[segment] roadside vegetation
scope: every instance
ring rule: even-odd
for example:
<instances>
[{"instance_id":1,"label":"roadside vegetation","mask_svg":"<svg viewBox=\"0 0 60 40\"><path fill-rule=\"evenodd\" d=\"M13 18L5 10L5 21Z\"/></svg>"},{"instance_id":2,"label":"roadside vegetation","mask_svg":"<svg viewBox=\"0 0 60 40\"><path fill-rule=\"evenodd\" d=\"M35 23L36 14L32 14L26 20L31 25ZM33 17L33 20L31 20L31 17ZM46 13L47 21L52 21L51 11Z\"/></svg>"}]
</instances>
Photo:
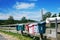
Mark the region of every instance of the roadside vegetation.
<instances>
[{"instance_id":1,"label":"roadside vegetation","mask_svg":"<svg viewBox=\"0 0 60 40\"><path fill-rule=\"evenodd\" d=\"M40 40L40 38L35 36L35 38L33 38L34 36L31 37L30 35L26 34L23 35L21 34L10 32L5 31L1 30L0 31L0 32L5 34L10 35L17 38L19 40ZM52 39L48 39L44 38L43 40L50 40Z\"/></svg>"},{"instance_id":2,"label":"roadside vegetation","mask_svg":"<svg viewBox=\"0 0 60 40\"><path fill-rule=\"evenodd\" d=\"M0 30L1 33L2 31L2 33L10 35L19 39L20 40L31 40L34 39L28 36L26 36L16 33L8 32Z\"/></svg>"}]
</instances>

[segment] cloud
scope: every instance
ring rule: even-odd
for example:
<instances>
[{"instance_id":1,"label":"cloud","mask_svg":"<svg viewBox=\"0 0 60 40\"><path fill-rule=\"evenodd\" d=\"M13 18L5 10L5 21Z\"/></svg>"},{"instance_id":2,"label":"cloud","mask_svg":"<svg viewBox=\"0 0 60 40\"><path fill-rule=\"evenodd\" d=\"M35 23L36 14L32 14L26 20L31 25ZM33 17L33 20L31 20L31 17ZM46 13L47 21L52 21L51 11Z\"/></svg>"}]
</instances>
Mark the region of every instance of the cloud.
<instances>
[{"instance_id":1,"label":"cloud","mask_svg":"<svg viewBox=\"0 0 60 40\"><path fill-rule=\"evenodd\" d=\"M40 12L38 11L34 12L30 12L24 11L19 13L15 12L12 12L15 14L11 16L13 16L15 20L20 20L23 16L27 18L27 19L38 20L38 17L40 20L41 16L40 18Z\"/></svg>"},{"instance_id":2,"label":"cloud","mask_svg":"<svg viewBox=\"0 0 60 40\"><path fill-rule=\"evenodd\" d=\"M14 10L9 12L5 14L4 13L0 13L0 19L8 19L8 18L10 15L13 16L14 19L16 20L20 20L23 16L27 18L28 19L30 19L40 21L42 19L41 14L41 9L38 11L16 11ZM48 11L44 10L43 13L44 13Z\"/></svg>"},{"instance_id":3,"label":"cloud","mask_svg":"<svg viewBox=\"0 0 60 40\"><path fill-rule=\"evenodd\" d=\"M16 3L13 7L13 8L20 9L27 9L34 8L35 7L35 3L26 3L20 2L16 2Z\"/></svg>"},{"instance_id":4,"label":"cloud","mask_svg":"<svg viewBox=\"0 0 60 40\"><path fill-rule=\"evenodd\" d=\"M2 13L0 13L0 19L3 20L8 19L8 18L10 15Z\"/></svg>"},{"instance_id":5,"label":"cloud","mask_svg":"<svg viewBox=\"0 0 60 40\"><path fill-rule=\"evenodd\" d=\"M13 16L14 19L16 20L20 20L23 16L27 18L28 19L37 20L40 21L40 12L39 11L33 12L27 12L25 11L18 13L15 11L9 13L8 14L0 13L0 19L4 19L2 20L8 19L10 15ZM39 20L38 19L39 17Z\"/></svg>"}]
</instances>

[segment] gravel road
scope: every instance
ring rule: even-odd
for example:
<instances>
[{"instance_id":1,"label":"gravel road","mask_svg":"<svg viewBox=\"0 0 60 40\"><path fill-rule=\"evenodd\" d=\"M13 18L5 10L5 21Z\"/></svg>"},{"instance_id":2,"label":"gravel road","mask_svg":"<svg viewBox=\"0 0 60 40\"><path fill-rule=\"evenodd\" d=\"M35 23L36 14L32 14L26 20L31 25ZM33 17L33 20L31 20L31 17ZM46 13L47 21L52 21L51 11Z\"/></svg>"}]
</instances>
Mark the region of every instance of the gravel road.
<instances>
[{"instance_id":1,"label":"gravel road","mask_svg":"<svg viewBox=\"0 0 60 40\"><path fill-rule=\"evenodd\" d=\"M4 38L0 33L0 40L6 40L8 39Z\"/></svg>"}]
</instances>

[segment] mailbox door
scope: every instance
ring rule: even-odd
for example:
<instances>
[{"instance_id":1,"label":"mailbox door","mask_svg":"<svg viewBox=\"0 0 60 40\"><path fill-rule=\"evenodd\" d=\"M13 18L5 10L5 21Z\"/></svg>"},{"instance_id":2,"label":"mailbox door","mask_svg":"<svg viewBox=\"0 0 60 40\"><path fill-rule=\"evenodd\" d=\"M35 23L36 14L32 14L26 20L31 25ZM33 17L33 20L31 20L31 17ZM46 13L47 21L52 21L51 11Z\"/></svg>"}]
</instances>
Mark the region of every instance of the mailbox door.
<instances>
[{"instance_id":1,"label":"mailbox door","mask_svg":"<svg viewBox=\"0 0 60 40\"><path fill-rule=\"evenodd\" d=\"M21 30L24 31L25 29L25 25L21 25Z\"/></svg>"},{"instance_id":2,"label":"mailbox door","mask_svg":"<svg viewBox=\"0 0 60 40\"><path fill-rule=\"evenodd\" d=\"M45 28L46 30L45 24L39 24L38 27L39 25L38 30L39 28L39 33L43 33L41 34L45 33Z\"/></svg>"},{"instance_id":3,"label":"mailbox door","mask_svg":"<svg viewBox=\"0 0 60 40\"><path fill-rule=\"evenodd\" d=\"M21 30L21 26L17 25L16 28L17 31Z\"/></svg>"}]
</instances>

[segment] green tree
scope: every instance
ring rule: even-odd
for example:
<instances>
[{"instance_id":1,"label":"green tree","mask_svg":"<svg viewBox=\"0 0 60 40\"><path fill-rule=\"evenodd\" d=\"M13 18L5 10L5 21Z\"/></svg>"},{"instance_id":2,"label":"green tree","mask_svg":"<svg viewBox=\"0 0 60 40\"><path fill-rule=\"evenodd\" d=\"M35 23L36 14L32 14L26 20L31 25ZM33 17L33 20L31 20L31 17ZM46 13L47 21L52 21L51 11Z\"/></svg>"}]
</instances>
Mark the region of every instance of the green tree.
<instances>
[{"instance_id":1,"label":"green tree","mask_svg":"<svg viewBox=\"0 0 60 40\"><path fill-rule=\"evenodd\" d=\"M21 21L22 20L27 20L26 17L22 17Z\"/></svg>"},{"instance_id":2,"label":"green tree","mask_svg":"<svg viewBox=\"0 0 60 40\"><path fill-rule=\"evenodd\" d=\"M37 22L35 20L27 19L25 18L27 17L22 17L21 22L22 23L33 22Z\"/></svg>"},{"instance_id":3,"label":"green tree","mask_svg":"<svg viewBox=\"0 0 60 40\"><path fill-rule=\"evenodd\" d=\"M43 21L47 19L46 18L52 17L51 16L51 12L48 12L44 14L43 17Z\"/></svg>"},{"instance_id":4,"label":"green tree","mask_svg":"<svg viewBox=\"0 0 60 40\"><path fill-rule=\"evenodd\" d=\"M52 17L57 17L57 15L55 14L53 14Z\"/></svg>"},{"instance_id":5,"label":"green tree","mask_svg":"<svg viewBox=\"0 0 60 40\"><path fill-rule=\"evenodd\" d=\"M14 20L13 16L10 16L7 21L9 25L10 24L14 24Z\"/></svg>"},{"instance_id":6,"label":"green tree","mask_svg":"<svg viewBox=\"0 0 60 40\"><path fill-rule=\"evenodd\" d=\"M60 12L58 16L60 17Z\"/></svg>"},{"instance_id":7,"label":"green tree","mask_svg":"<svg viewBox=\"0 0 60 40\"><path fill-rule=\"evenodd\" d=\"M22 17L21 21L22 23L26 23L27 21L26 17Z\"/></svg>"}]
</instances>

